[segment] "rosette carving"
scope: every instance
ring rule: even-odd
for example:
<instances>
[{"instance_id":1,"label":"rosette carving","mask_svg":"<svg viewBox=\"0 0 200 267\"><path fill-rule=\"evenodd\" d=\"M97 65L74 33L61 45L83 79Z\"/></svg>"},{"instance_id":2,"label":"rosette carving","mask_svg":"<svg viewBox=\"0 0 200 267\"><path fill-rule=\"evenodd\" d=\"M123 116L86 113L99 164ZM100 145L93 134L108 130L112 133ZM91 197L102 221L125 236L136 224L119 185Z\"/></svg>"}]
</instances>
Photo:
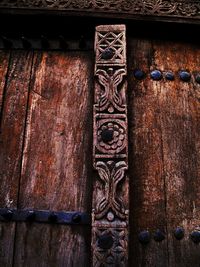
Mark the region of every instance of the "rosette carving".
<instances>
[{"instance_id":1,"label":"rosette carving","mask_svg":"<svg viewBox=\"0 0 200 267\"><path fill-rule=\"evenodd\" d=\"M97 132L97 142L96 146L99 151L106 154L108 153L110 154L114 154L118 153L124 149L126 145L126 130L124 129L125 125L126 124L124 122L120 120L112 121L109 119L104 120L104 119L99 122Z\"/></svg>"}]
</instances>

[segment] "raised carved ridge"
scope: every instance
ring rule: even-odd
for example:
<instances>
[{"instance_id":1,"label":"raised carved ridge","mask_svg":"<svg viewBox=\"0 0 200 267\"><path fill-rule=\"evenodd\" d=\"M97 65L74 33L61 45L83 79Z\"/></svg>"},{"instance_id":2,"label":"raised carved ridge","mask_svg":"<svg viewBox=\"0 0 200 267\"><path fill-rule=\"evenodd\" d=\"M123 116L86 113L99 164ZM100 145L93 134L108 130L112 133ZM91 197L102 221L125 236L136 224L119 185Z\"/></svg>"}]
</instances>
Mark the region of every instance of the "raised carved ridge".
<instances>
[{"instance_id":1,"label":"raised carved ridge","mask_svg":"<svg viewBox=\"0 0 200 267\"><path fill-rule=\"evenodd\" d=\"M170 0L108 0L110 1L104 0L2 0L0 3L0 7L11 8L22 8L39 9L70 10L98 12L103 12L108 13L112 12L125 14L136 15L141 15L160 16L171 17L194 18L200 18L200 2L196 0L176 0L178 1Z\"/></svg>"},{"instance_id":2,"label":"raised carved ridge","mask_svg":"<svg viewBox=\"0 0 200 267\"><path fill-rule=\"evenodd\" d=\"M103 218L107 213L107 220L112 222L116 216L121 219L126 219L126 210L124 206L123 199L121 199L117 195L117 187L120 181L121 181L126 178L125 177L124 173L127 169L127 165L125 161L120 161L116 163L114 161L110 161L104 162L99 160L96 164L96 169L98 170L99 176L101 180L104 184L104 196L99 202L97 205L96 209L94 210L95 214L95 219L99 219Z\"/></svg>"},{"instance_id":3,"label":"raised carved ridge","mask_svg":"<svg viewBox=\"0 0 200 267\"><path fill-rule=\"evenodd\" d=\"M92 222L93 228L92 232L93 266L126 266L127 262L128 232L128 180L126 172L128 168L127 129L126 81L125 79L126 73L126 50L125 29L125 25L109 25L107 26L100 26L96 27L95 46L96 53L95 70L96 81L95 85L94 122L94 134L93 153L94 167L97 172L97 177L94 182L93 205Z\"/></svg>"}]
</instances>

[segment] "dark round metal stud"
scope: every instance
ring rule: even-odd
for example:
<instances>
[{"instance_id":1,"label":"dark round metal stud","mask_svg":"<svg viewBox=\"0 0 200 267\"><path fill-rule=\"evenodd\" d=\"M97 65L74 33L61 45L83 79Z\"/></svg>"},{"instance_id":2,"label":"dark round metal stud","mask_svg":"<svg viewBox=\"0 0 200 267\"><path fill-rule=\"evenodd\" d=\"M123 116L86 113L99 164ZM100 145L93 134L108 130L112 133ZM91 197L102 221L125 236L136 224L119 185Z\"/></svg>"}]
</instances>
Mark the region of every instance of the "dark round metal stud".
<instances>
[{"instance_id":1,"label":"dark round metal stud","mask_svg":"<svg viewBox=\"0 0 200 267\"><path fill-rule=\"evenodd\" d=\"M110 249L113 245L114 241L112 237L113 236L107 235L106 234L101 236L100 236L98 240L98 247L100 247L102 249Z\"/></svg>"},{"instance_id":2,"label":"dark round metal stud","mask_svg":"<svg viewBox=\"0 0 200 267\"><path fill-rule=\"evenodd\" d=\"M102 131L101 135L102 141L106 143L112 141L113 139L113 134L114 134L113 130L106 129Z\"/></svg>"},{"instance_id":3,"label":"dark round metal stud","mask_svg":"<svg viewBox=\"0 0 200 267\"><path fill-rule=\"evenodd\" d=\"M8 209L9 210L7 210L0 216L5 217L3 218L9 221L11 220L13 215L13 211L12 211Z\"/></svg>"},{"instance_id":4,"label":"dark round metal stud","mask_svg":"<svg viewBox=\"0 0 200 267\"><path fill-rule=\"evenodd\" d=\"M161 71L157 70L155 70L151 72L150 76L152 79L157 81L162 79L162 75Z\"/></svg>"},{"instance_id":5,"label":"dark round metal stud","mask_svg":"<svg viewBox=\"0 0 200 267\"><path fill-rule=\"evenodd\" d=\"M197 244L200 243L200 231L193 231L191 234L191 238L193 242Z\"/></svg>"},{"instance_id":6,"label":"dark round metal stud","mask_svg":"<svg viewBox=\"0 0 200 267\"><path fill-rule=\"evenodd\" d=\"M57 222L58 217L53 211L49 216L48 218L49 222L53 223Z\"/></svg>"},{"instance_id":7,"label":"dark round metal stud","mask_svg":"<svg viewBox=\"0 0 200 267\"><path fill-rule=\"evenodd\" d=\"M72 222L75 223L80 223L81 221L81 215L79 214L74 214L72 217Z\"/></svg>"},{"instance_id":8,"label":"dark round metal stud","mask_svg":"<svg viewBox=\"0 0 200 267\"><path fill-rule=\"evenodd\" d=\"M175 78L173 73L171 72L167 72L165 75L165 79L171 81L175 80L173 79Z\"/></svg>"},{"instance_id":9,"label":"dark round metal stud","mask_svg":"<svg viewBox=\"0 0 200 267\"><path fill-rule=\"evenodd\" d=\"M197 74L195 77L195 81L199 84L200 84L200 74Z\"/></svg>"},{"instance_id":10,"label":"dark round metal stud","mask_svg":"<svg viewBox=\"0 0 200 267\"><path fill-rule=\"evenodd\" d=\"M164 233L160 230L159 229L155 231L154 236L154 240L158 242L160 242L164 240L165 238L165 237Z\"/></svg>"},{"instance_id":11,"label":"dark round metal stud","mask_svg":"<svg viewBox=\"0 0 200 267\"><path fill-rule=\"evenodd\" d=\"M135 70L134 69L133 75L134 73L134 77L138 80L141 80L145 78L145 72L139 69Z\"/></svg>"},{"instance_id":12,"label":"dark round metal stud","mask_svg":"<svg viewBox=\"0 0 200 267\"><path fill-rule=\"evenodd\" d=\"M107 60L112 59L115 53L113 49L111 48L106 48L102 53L101 58L105 60Z\"/></svg>"},{"instance_id":13,"label":"dark round metal stud","mask_svg":"<svg viewBox=\"0 0 200 267\"><path fill-rule=\"evenodd\" d=\"M185 71L180 71L179 74L180 79L185 82L186 82L190 81L191 77L191 74L189 72Z\"/></svg>"},{"instance_id":14,"label":"dark round metal stud","mask_svg":"<svg viewBox=\"0 0 200 267\"><path fill-rule=\"evenodd\" d=\"M184 235L184 229L181 227L177 227L174 232L174 235L177 240L179 240L183 239Z\"/></svg>"},{"instance_id":15,"label":"dark round metal stud","mask_svg":"<svg viewBox=\"0 0 200 267\"><path fill-rule=\"evenodd\" d=\"M138 238L140 242L140 243L144 244L148 244L150 241L150 235L149 231L143 230L145 231L140 232L138 236Z\"/></svg>"},{"instance_id":16,"label":"dark round metal stud","mask_svg":"<svg viewBox=\"0 0 200 267\"><path fill-rule=\"evenodd\" d=\"M35 220L36 216L35 211L28 211L27 214L26 220L30 222Z\"/></svg>"}]
</instances>

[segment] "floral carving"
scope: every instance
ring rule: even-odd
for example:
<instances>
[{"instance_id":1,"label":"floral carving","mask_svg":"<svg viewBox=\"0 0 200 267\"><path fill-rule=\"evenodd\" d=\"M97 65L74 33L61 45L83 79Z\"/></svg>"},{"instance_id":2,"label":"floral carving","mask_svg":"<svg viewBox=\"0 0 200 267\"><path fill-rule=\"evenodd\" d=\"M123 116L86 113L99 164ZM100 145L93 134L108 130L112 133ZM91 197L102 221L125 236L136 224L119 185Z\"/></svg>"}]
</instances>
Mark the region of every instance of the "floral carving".
<instances>
[{"instance_id":1,"label":"floral carving","mask_svg":"<svg viewBox=\"0 0 200 267\"><path fill-rule=\"evenodd\" d=\"M99 145L107 150L115 150L121 147L122 147L124 139L125 139L125 131L122 126L116 123L112 122L106 122L108 123L104 123L101 127L99 127L97 135L98 135ZM112 133L112 137L110 141L106 142L103 139L102 141L102 136L104 132L110 132Z\"/></svg>"},{"instance_id":2,"label":"floral carving","mask_svg":"<svg viewBox=\"0 0 200 267\"><path fill-rule=\"evenodd\" d=\"M123 77L126 73L127 72L123 69L119 69L115 71L114 72L113 68L109 68L107 72L102 69L98 69L96 72L97 77L98 75L98 79L99 83L103 86L103 93L100 95L96 108L101 111L107 109L110 104L115 108L120 111L124 111L126 109L123 105L123 99L118 90L118 85L122 82L123 78Z\"/></svg>"},{"instance_id":3,"label":"floral carving","mask_svg":"<svg viewBox=\"0 0 200 267\"><path fill-rule=\"evenodd\" d=\"M158 14L162 14L162 13L166 14L170 14L174 12L176 8L177 5L176 2L172 3L171 1L155 0L150 0L152 1L141 1L142 7L145 13Z\"/></svg>"},{"instance_id":4,"label":"floral carving","mask_svg":"<svg viewBox=\"0 0 200 267\"><path fill-rule=\"evenodd\" d=\"M200 10L198 10L197 6L194 5L190 3L187 4L187 3L183 4L180 4L179 6L179 10L182 15L187 16L195 16L196 13L197 15L199 11L200 14Z\"/></svg>"},{"instance_id":5,"label":"floral carving","mask_svg":"<svg viewBox=\"0 0 200 267\"><path fill-rule=\"evenodd\" d=\"M108 161L107 163L101 162L103 161L98 161L96 165L96 169L98 170L99 176L101 180L104 184L104 196L100 201L94 211L95 215L95 218L98 219L103 218L106 213L110 210L110 211L114 212L115 215L122 219L125 219L127 214L126 210L124 207L123 200L118 197L117 192L117 187L120 181L125 178L125 170L127 170L127 164L123 161L118 162L116 163L112 161Z\"/></svg>"},{"instance_id":6,"label":"floral carving","mask_svg":"<svg viewBox=\"0 0 200 267\"><path fill-rule=\"evenodd\" d=\"M200 18L200 2L196 0L180 0L176 1L170 0L114 0L106 1L108 0L0 0L0 7L17 8L34 8L66 10L75 10L79 11L84 10L92 12L103 12L108 13L111 11L115 11L115 13L126 13L130 15L149 15L158 16L179 17L188 18L193 17Z\"/></svg>"}]
</instances>

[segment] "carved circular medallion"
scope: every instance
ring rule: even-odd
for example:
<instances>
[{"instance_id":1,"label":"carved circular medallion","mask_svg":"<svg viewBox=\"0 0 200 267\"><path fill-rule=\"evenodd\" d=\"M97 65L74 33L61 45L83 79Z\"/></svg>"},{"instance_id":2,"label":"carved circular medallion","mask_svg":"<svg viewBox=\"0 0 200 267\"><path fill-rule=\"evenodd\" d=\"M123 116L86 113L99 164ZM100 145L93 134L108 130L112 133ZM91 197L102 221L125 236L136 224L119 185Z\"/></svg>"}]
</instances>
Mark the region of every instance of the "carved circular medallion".
<instances>
[{"instance_id":1,"label":"carved circular medallion","mask_svg":"<svg viewBox=\"0 0 200 267\"><path fill-rule=\"evenodd\" d=\"M123 123L123 120L122 122L118 120L119 121L114 121L102 120L97 131L97 135L98 141L97 147L101 152L106 153L112 154L120 152L125 146L125 131ZM109 137L108 135L109 132Z\"/></svg>"}]
</instances>

